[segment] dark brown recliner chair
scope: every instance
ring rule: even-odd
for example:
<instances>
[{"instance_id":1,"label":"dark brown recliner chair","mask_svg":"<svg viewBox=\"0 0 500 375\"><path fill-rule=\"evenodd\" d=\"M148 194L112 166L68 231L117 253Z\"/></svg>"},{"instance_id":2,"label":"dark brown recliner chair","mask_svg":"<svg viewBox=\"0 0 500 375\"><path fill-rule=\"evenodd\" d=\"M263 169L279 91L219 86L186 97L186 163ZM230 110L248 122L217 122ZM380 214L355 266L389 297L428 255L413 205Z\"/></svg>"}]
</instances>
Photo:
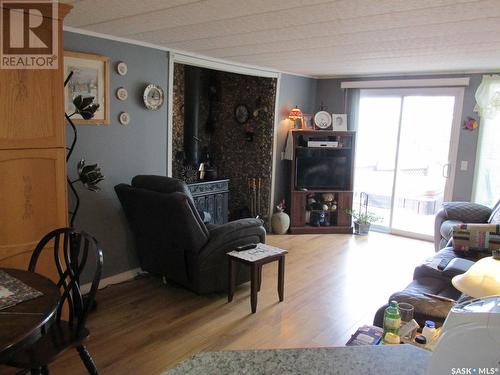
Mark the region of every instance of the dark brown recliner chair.
<instances>
[{"instance_id":1,"label":"dark brown recliner chair","mask_svg":"<svg viewBox=\"0 0 500 375\"><path fill-rule=\"evenodd\" d=\"M221 225L205 226L194 204L190 191L184 182L173 178L158 176L139 175L133 178L131 185L121 184L115 186L115 190L121 203L135 238L135 244L141 268L153 274L165 276L167 280L172 281L200 294L226 290L228 282L228 262L226 254L239 246L252 243L265 242L266 234L262 220L252 218L238 220ZM236 283L242 283L249 280L249 273L246 268L240 267Z\"/></svg>"}]
</instances>

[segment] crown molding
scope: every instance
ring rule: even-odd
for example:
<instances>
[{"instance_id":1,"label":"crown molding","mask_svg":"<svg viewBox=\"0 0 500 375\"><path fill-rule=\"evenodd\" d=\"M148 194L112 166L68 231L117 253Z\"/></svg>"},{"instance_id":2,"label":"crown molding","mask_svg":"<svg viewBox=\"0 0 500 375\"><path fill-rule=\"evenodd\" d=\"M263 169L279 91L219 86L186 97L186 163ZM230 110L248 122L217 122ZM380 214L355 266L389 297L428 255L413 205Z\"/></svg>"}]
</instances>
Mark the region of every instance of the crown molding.
<instances>
[{"instance_id":1,"label":"crown molding","mask_svg":"<svg viewBox=\"0 0 500 375\"><path fill-rule=\"evenodd\" d=\"M171 53L171 56L175 57L176 62L186 61L185 63L209 68L233 72L243 74L256 75L277 78L279 73L305 78L314 79L315 77L310 75L306 75L290 72L277 70L277 69L236 62L224 59L215 58L185 51L179 50L156 44L128 38L120 37L108 34L96 32L64 25L63 30L69 32L130 44L159 50Z\"/></svg>"}]
</instances>

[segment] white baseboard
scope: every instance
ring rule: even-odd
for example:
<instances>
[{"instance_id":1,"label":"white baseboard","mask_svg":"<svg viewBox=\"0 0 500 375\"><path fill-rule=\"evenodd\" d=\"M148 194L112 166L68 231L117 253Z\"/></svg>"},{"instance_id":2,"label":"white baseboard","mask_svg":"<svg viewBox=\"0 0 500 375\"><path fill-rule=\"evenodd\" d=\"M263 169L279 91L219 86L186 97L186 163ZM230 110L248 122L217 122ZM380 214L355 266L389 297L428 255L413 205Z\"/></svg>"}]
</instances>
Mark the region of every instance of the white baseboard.
<instances>
[{"instance_id":1,"label":"white baseboard","mask_svg":"<svg viewBox=\"0 0 500 375\"><path fill-rule=\"evenodd\" d=\"M121 283L130 280L134 278L139 274L143 272L141 268L136 268L102 279L100 281L98 289L102 289L110 285ZM81 286L81 294L85 294L89 292L92 283L88 283Z\"/></svg>"}]
</instances>

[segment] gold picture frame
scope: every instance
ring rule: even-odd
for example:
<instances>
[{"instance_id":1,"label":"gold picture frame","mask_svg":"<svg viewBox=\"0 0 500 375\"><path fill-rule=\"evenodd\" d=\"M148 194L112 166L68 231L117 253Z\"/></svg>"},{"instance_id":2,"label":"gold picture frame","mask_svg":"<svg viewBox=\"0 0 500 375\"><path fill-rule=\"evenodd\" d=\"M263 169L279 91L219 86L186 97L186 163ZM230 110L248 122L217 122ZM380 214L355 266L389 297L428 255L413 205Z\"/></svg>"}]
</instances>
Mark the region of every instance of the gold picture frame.
<instances>
[{"instance_id":1,"label":"gold picture frame","mask_svg":"<svg viewBox=\"0 0 500 375\"><path fill-rule=\"evenodd\" d=\"M93 118L88 120L82 119L78 114L71 117L74 124L83 125L110 125L110 119L109 73L110 65L110 58L106 56L72 51L64 51L64 80L69 75L70 71L75 72L64 89L64 100L65 112L70 116L74 111L74 107L72 101L76 95L91 96L95 97L94 103L99 104L99 108L95 113Z\"/></svg>"}]
</instances>

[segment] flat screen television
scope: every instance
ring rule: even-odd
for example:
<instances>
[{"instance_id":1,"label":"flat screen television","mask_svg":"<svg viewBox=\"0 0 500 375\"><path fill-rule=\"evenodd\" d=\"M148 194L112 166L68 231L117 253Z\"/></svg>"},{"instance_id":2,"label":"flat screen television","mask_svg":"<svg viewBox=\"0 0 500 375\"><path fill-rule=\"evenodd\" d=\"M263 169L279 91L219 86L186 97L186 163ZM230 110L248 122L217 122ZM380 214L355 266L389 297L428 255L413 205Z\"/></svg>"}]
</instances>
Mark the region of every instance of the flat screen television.
<instances>
[{"instance_id":1,"label":"flat screen television","mask_svg":"<svg viewBox=\"0 0 500 375\"><path fill-rule=\"evenodd\" d=\"M329 157L298 157L296 160L296 189L320 190L322 189L335 190L349 190L350 174L349 176L350 167L346 156L334 156Z\"/></svg>"}]
</instances>

